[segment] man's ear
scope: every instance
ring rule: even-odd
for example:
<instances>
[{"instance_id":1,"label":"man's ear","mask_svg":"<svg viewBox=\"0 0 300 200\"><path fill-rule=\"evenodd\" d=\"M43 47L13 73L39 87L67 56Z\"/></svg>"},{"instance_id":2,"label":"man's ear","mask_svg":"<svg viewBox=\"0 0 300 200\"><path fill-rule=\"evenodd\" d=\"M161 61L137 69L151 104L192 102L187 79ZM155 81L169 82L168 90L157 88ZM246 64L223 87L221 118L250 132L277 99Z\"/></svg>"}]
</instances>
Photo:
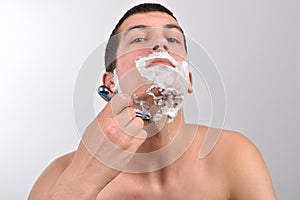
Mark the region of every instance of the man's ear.
<instances>
[{"instance_id":1,"label":"man's ear","mask_svg":"<svg viewBox=\"0 0 300 200\"><path fill-rule=\"evenodd\" d=\"M113 90L114 86L115 88L114 78L113 80L114 74L111 72L105 72L103 75L102 80L103 84L110 89Z\"/></svg>"},{"instance_id":2,"label":"man's ear","mask_svg":"<svg viewBox=\"0 0 300 200\"><path fill-rule=\"evenodd\" d=\"M190 85L189 83L188 93L192 93L193 92L192 83L192 74L193 73L189 72L189 79Z\"/></svg>"}]
</instances>

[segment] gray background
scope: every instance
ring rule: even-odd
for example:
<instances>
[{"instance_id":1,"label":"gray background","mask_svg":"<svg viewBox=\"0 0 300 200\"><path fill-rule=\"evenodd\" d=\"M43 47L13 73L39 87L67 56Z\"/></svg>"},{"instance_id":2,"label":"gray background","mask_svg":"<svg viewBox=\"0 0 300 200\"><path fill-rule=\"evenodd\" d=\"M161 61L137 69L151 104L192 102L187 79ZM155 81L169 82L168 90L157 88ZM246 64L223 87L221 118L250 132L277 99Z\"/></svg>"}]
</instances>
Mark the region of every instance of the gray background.
<instances>
[{"instance_id":1,"label":"gray background","mask_svg":"<svg viewBox=\"0 0 300 200\"><path fill-rule=\"evenodd\" d=\"M107 38L117 21L126 10L139 1L10 1L0 1L0 128L1 138L0 199L25 199L36 178L53 159L76 148L79 141L73 117L73 94L74 86L79 70L89 54ZM299 100L300 85L298 80L300 43L299 37L300 17L299 9L300 5L298 0L288 0L284 1L270 0L192 1L174 0L170 1L160 1L174 12L189 37L203 45L216 64L224 80L227 98L227 115L224 128L243 133L255 143L263 155L271 175L278 199L299 199L300 160L299 155Z\"/></svg>"}]
</instances>

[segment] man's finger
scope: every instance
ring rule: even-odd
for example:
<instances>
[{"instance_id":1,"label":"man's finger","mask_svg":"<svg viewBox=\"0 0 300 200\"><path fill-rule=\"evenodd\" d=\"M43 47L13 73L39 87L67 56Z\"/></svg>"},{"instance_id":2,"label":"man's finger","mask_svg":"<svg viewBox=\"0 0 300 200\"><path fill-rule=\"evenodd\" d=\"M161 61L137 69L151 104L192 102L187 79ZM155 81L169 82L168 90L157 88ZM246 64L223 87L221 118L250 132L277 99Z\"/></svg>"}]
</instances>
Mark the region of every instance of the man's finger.
<instances>
[{"instance_id":1,"label":"man's finger","mask_svg":"<svg viewBox=\"0 0 300 200\"><path fill-rule=\"evenodd\" d=\"M115 116L123 110L124 108L132 106L133 102L129 95L124 93L120 93L113 96L109 103L107 104L103 110L103 112L110 116Z\"/></svg>"},{"instance_id":2,"label":"man's finger","mask_svg":"<svg viewBox=\"0 0 300 200\"><path fill-rule=\"evenodd\" d=\"M138 133L143 129L144 123L142 119L138 117L136 117L132 119L124 128L124 130L122 130L125 134L135 137L142 137L137 135L139 134ZM141 135L143 136L145 135ZM146 135L147 137L147 134Z\"/></svg>"},{"instance_id":3,"label":"man's finger","mask_svg":"<svg viewBox=\"0 0 300 200\"><path fill-rule=\"evenodd\" d=\"M129 122L135 118L136 114L134 110L131 108L127 107L125 108L114 117L115 118L115 122L116 122L120 129L123 129Z\"/></svg>"},{"instance_id":4,"label":"man's finger","mask_svg":"<svg viewBox=\"0 0 300 200\"><path fill-rule=\"evenodd\" d=\"M133 103L132 100L128 94L123 93L115 95L111 100L110 103L111 104L112 116L116 116L119 113L125 108L131 106L132 106Z\"/></svg>"}]
</instances>

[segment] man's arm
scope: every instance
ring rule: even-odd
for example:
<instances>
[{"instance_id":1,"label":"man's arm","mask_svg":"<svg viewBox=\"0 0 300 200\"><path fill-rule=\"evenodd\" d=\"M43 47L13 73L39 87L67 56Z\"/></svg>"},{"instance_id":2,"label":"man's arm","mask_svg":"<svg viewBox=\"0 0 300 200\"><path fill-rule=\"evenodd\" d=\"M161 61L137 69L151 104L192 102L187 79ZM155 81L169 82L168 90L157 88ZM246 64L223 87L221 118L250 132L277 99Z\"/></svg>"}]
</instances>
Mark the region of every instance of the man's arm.
<instances>
[{"instance_id":1,"label":"man's arm","mask_svg":"<svg viewBox=\"0 0 300 200\"><path fill-rule=\"evenodd\" d=\"M117 176L130 160L133 155L146 139L147 134L143 129L143 120L137 117L132 107L133 101L128 95L122 94L118 94L113 97L111 101L107 104L97 117L87 128L76 152L70 162L66 164L60 159L51 164L43 173L34 186L28 200L50 200L83 199L95 199L101 190L112 180ZM117 164L118 169L113 169L108 167L100 162L104 158L108 162ZM130 151L132 154L125 153Z\"/></svg>"},{"instance_id":2,"label":"man's arm","mask_svg":"<svg viewBox=\"0 0 300 200\"><path fill-rule=\"evenodd\" d=\"M42 173L36 181L31 190L28 199L32 200L39 199L47 199L49 194L49 192L54 185L58 179L69 165L74 155L74 151L73 153L68 154L54 160Z\"/></svg>"},{"instance_id":3,"label":"man's arm","mask_svg":"<svg viewBox=\"0 0 300 200\"><path fill-rule=\"evenodd\" d=\"M61 157L52 162L42 173L34 185L28 197L29 200L60 200L71 199L95 199L99 192L115 177L121 172L113 169L112 169L104 165L96 159L88 152L81 142L76 152L71 153Z\"/></svg>"},{"instance_id":4,"label":"man's arm","mask_svg":"<svg viewBox=\"0 0 300 200\"><path fill-rule=\"evenodd\" d=\"M231 155L230 174L232 184L231 199L236 200L273 200L277 199L275 195L270 176L267 169L263 159L260 153L254 144L246 138L240 134L236 134L233 140L231 150Z\"/></svg>"}]
</instances>

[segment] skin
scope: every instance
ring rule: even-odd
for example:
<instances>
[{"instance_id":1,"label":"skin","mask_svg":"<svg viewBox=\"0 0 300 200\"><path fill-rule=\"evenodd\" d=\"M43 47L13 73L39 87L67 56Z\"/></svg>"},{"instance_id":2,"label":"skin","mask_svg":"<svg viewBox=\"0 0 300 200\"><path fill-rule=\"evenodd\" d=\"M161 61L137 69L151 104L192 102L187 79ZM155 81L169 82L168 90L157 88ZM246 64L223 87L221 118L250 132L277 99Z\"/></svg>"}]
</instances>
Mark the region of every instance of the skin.
<instances>
[{"instance_id":1,"label":"skin","mask_svg":"<svg viewBox=\"0 0 300 200\"><path fill-rule=\"evenodd\" d=\"M179 112L173 123L163 125L158 133L150 138L146 138L146 132L141 129L149 124L136 117L133 108L137 107L129 96L120 94L115 96L99 114L95 120L103 127L102 132L109 140L122 149L132 152L148 152L157 150L169 143L171 138L177 134L181 134L183 143L191 133L195 135L190 146L179 159L164 168L148 173L129 173L109 168L101 163L87 151L87 147L80 143L77 150L57 159L45 169L34 185L29 196L29 200L58 199L135 199L214 199L271 200L276 199L269 174L261 155L253 143L239 133L226 130L222 130L220 138L211 152L203 159L199 159L199 152L208 127L184 123L182 111ZM152 27L162 27L167 24L179 25L176 20L164 13L158 12L131 15L121 26L120 31L124 31L135 25L144 25ZM145 56L153 52L152 48L133 51L125 54L121 43L118 54L117 66L123 66L118 68L118 76L122 79L127 72L131 70L137 56ZM121 115L127 116L130 123L134 129L130 129L135 137L129 136L124 133L124 127L116 126L116 118ZM102 80L106 86L113 88L114 84L111 73L105 73ZM122 104L114 115L113 101ZM176 55L168 52L179 61L183 59L184 55ZM158 39L161 44L171 45L162 37ZM93 131L87 130L85 134L92 135L88 139L93 139ZM143 91L142 86L134 92ZM115 159L117 155L110 155L111 159ZM130 157L126 161L130 162Z\"/></svg>"}]
</instances>

